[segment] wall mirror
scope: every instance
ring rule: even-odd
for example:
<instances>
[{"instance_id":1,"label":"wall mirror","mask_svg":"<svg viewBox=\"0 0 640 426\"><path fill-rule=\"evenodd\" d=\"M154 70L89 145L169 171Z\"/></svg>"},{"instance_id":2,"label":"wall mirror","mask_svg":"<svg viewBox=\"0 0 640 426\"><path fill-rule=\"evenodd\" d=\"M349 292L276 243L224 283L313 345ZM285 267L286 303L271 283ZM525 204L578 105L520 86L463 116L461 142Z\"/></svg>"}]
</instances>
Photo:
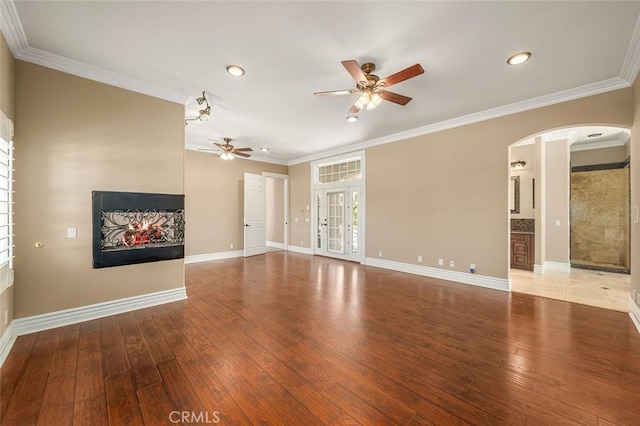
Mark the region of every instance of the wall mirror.
<instances>
[{"instance_id":1,"label":"wall mirror","mask_svg":"<svg viewBox=\"0 0 640 426\"><path fill-rule=\"evenodd\" d=\"M511 176L510 183L510 211L512 214L516 214L520 213L520 176Z\"/></svg>"}]
</instances>

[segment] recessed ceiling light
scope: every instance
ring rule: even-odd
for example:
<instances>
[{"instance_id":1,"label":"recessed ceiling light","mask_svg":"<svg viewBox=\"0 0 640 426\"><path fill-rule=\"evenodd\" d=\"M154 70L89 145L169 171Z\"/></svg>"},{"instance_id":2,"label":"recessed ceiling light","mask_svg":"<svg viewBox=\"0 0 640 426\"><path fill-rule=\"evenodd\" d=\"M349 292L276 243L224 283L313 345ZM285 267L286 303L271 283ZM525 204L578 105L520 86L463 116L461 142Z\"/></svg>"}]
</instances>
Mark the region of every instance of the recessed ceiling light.
<instances>
[{"instance_id":1,"label":"recessed ceiling light","mask_svg":"<svg viewBox=\"0 0 640 426\"><path fill-rule=\"evenodd\" d=\"M346 119L347 121L352 122L356 122L358 120L358 116L348 116Z\"/></svg>"},{"instance_id":2,"label":"recessed ceiling light","mask_svg":"<svg viewBox=\"0 0 640 426\"><path fill-rule=\"evenodd\" d=\"M269 152L269 148L265 147L262 147L261 150L263 152L267 152L267 153Z\"/></svg>"},{"instance_id":3,"label":"recessed ceiling light","mask_svg":"<svg viewBox=\"0 0 640 426\"><path fill-rule=\"evenodd\" d=\"M602 136L602 133L593 133L588 135L589 138L593 138Z\"/></svg>"},{"instance_id":4,"label":"recessed ceiling light","mask_svg":"<svg viewBox=\"0 0 640 426\"><path fill-rule=\"evenodd\" d=\"M522 63L526 61L531 57L531 53L529 52L521 52L516 54L515 54L508 58L507 63L510 65L517 65Z\"/></svg>"},{"instance_id":5,"label":"recessed ceiling light","mask_svg":"<svg viewBox=\"0 0 640 426\"><path fill-rule=\"evenodd\" d=\"M235 77L239 77L244 75L245 72L243 68L237 65L230 65L226 67L227 73Z\"/></svg>"}]
</instances>

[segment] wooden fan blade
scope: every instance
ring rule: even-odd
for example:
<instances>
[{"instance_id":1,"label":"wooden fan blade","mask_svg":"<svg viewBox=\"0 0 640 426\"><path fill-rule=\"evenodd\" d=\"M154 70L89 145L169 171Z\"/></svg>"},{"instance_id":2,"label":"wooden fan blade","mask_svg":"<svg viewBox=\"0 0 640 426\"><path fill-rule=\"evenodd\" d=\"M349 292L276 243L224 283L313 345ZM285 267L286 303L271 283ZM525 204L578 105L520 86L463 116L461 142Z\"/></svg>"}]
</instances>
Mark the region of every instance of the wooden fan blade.
<instances>
[{"instance_id":1,"label":"wooden fan blade","mask_svg":"<svg viewBox=\"0 0 640 426\"><path fill-rule=\"evenodd\" d=\"M359 112L361 108L357 103L358 100L356 100L356 101L352 106L348 113L350 114L354 114Z\"/></svg>"},{"instance_id":2,"label":"wooden fan blade","mask_svg":"<svg viewBox=\"0 0 640 426\"><path fill-rule=\"evenodd\" d=\"M233 150L235 151L253 151L252 148L247 147L245 148L237 148Z\"/></svg>"},{"instance_id":3,"label":"wooden fan blade","mask_svg":"<svg viewBox=\"0 0 640 426\"><path fill-rule=\"evenodd\" d=\"M393 85L411 78L412 78L425 72L420 64L416 64L414 65L380 80L378 83L379 86L389 87Z\"/></svg>"},{"instance_id":4,"label":"wooden fan blade","mask_svg":"<svg viewBox=\"0 0 640 426\"><path fill-rule=\"evenodd\" d=\"M380 90L378 93L380 94L383 99L403 106L405 105L412 100L412 98L392 92L384 90Z\"/></svg>"},{"instance_id":5,"label":"wooden fan blade","mask_svg":"<svg viewBox=\"0 0 640 426\"><path fill-rule=\"evenodd\" d=\"M359 91L356 89L347 89L343 90L330 91L318 92L312 93L316 96L328 96L345 95L355 93Z\"/></svg>"},{"instance_id":6,"label":"wooden fan blade","mask_svg":"<svg viewBox=\"0 0 640 426\"><path fill-rule=\"evenodd\" d=\"M351 75L357 83L361 81L367 81L365 75L360 67L360 66L356 60L346 60L341 63Z\"/></svg>"},{"instance_id":7,"label":"wooden fan blade","mask_svg":"<svg viewBox=\"0 0 640 426\"><path fill-rule=\"evenodd\" d=\"M239 152L233 151L233 155L236 155L247 158L251 156L248 154L242 153L244 152Z\"/></svg>"},{"instance_id":8,"label":"wooden fan blade","mask_svg":"<svg viewBox=\"0 0 640 426\"><path fill-rule=\"evenodd\" d=\"M220 143L214 142L214 145L218 146L219 148L224 150L223 144L222 146Z\"/></svg>"}]
</instances>

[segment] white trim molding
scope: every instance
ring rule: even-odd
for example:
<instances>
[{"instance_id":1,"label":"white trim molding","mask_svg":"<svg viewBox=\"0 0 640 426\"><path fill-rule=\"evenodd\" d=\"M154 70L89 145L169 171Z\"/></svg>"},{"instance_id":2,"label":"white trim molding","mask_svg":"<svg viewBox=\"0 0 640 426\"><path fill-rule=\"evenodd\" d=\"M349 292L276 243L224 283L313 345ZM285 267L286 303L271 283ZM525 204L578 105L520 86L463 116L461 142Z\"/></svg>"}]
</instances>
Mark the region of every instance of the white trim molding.
<instances>
[{"instance_id":1,"label":"white trim molding","mask_svg":"<svg viewBox=\"0 0 640 426\"><path fill-rule=\"evenodd\" d=\"M0 28L15 59L21 60L80 77L169 101L184 105L188 98L185 94L141 80L117 73L29 46L18 14L13 0L2 0L0 4Z\"/></svg>"},{"instance_id":2,"label":"white trim molding","mask_svg":"<svg viewBox=\"0 0 640 426\"><path fill-rule=\"evenodd\" d=\"M283 243L279 243L270 241L266 241L266 246L278 249L286 250L285 246Z\"/></svg>"},{"instance_id":3,"label":"white trim molding","mask_svg":"<svg viewBox=\"0 0 640 426\"><path fill-rule=\"evenodd\" d=\"M235 250L237 251L232 251L212 253L208 253L195 255L185 256L185 264L204 262L216 260L226 259L240 257L244 256L244 250Z\"/></svg>"},{"instance_id":4,"label":"white trim molding","mask_svg":"<svg viewBox=\"0 0 640 426\"><path fill-rule=\"evenodd\" d=\"M612 78L574 88L564 90L554 93L466 115L382 137L348 145L294 159L288 162L289 166L305 162L318 160L328 157L335 156L380 145L438 132L488 120L543 107L624 88L630 87L631 83L620 77Z\"/></svg>"},{"instance_id":5,"label":"white trim molding","mask_svg":"<svg viewBox=\"0 0 640 426\"><path fill-rule=\"evenodd\" d=\"M13 333L18 336L101 318L167 303L187 299L186 286L173 289L120 299L38 315L16 319L12 323L13 329Z\"/></svg>"},{"instance_id":6,"label":"white trim molding","mask_svg":"<svg viewBox=\"0 0 640 426\"><path fill-rule=\"evenodd\" d=\"M544 265L538 264L534 264L534 271L533 269L534 274L536 274L543 275L545 271Z\"/></svg>"},{"instance_id":7,"label":"white trim molding","mask_svg":"<svg viewBox=\"0 0 640 426\"><path fill-rule=\"evenodd\" d=\"M402 272L445 280L503 291L511 291L511 284L509 279L505 279L455 271L453 271L393 261L367 257L365 260L365 265Z\"/></svg>"},{"instance_id":8,"label":"white trim molding","mask_svg":"<svg viewBox=\"0 0 640 426\"><path fill-rule=\"evenodd\" d=\"M631 319L639 333L640 333L640 308L633 300L630 295L629 302L629 307L630 305L629 314L631 318Z\"/></svg>"},{"instance_id":9,"label":"white trim molding","mask_svg":"<svg viewBox=\"0 0 640 426\"><path fill-rule=\"evenodd\" d=\"M545 261L544 264L544 271L550 270L557 271L566 272L570 272L571 267L570 263L560 262Z\"/></svg>"},{"instance_id":10,"label":"white trim molding","mask_svg":"<svg viewBox=\"0 0 640 426\"><path fill-rule=\"evenodd\" d=\"M173 289L100 303L17 319L14 319L0 339L0 367L5 360L18 336L97 319L163 304L187 299L186 286Z\"/></svg>"},{"instance_id":11,"label":"white trim molding","mask_svg":"<svg viewBox=\"0 0 640 426\"><path fill-rule=\"evenodd\" d=\"M313 255L313 249L311 248L303 247L299 246L289 245L288 247L288 251L298 253L304 254Z\"/></svg>"},{"instance_id":12,"label":"white trim molding","mask_svg":"<svg viewBox=\"0 0 640 426\"><path fill-rule=\"evenodd\" d=\"M640 69L640 16L639 16L635 26L623 64L620 76L631 84L633 84Z\"/></svg>"},{"instance_id":13,"label":"white trim molding","mask_svg":"<svg viewBox=\"0 0 640 426\"><path fill-rule=\"evenodd\" d=\"M0 367L2 366L15 342L17 337L13 331L12 322L0 338Z\"/></svg>"}]
</instances>

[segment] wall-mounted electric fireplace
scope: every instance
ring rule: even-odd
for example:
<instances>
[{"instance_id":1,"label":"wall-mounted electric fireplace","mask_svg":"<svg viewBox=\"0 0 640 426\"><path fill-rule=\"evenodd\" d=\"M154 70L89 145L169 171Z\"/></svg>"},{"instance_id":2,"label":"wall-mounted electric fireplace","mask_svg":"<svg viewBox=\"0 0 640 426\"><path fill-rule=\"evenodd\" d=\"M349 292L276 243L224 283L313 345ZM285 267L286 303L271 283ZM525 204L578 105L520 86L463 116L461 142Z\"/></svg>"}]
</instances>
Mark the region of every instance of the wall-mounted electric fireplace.
<instances>
[{"instance_id":1,"label":"wall-mounted electric fireplace","mask_svg":"<svg viewBox=\"0 0 640 426\"><path fill-rule=\"evenodd\" d=\"M184 258L184 195L99 191L93 191L93 268L101 268L181 258Z\"/></svg>"}]
</instances>

